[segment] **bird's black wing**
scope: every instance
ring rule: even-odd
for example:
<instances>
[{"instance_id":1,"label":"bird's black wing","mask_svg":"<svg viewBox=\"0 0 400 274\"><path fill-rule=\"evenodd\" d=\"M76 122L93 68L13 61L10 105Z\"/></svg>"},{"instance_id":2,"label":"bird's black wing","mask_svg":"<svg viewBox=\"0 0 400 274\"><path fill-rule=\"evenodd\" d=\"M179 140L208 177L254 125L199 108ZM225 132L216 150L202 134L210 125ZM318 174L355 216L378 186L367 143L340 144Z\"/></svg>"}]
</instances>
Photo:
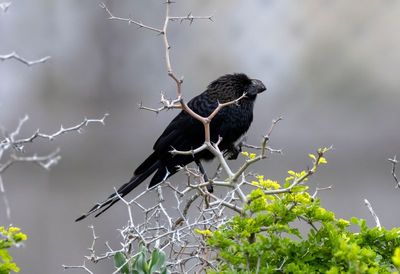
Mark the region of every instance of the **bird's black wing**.
<instances>
[{"instance_id":1,"label":"bird's black wing","mask_svg":"<svg viewBox=\"0 0 400 274\"><path fill-rule=\"evenodd\" d=\"M162 153L169 152L173 146L173 148L181 150L188 150L196 148L196 146L200 146L204 141L204 127L201 122L192 117L184 111L181 111L170 123L155 143L153 148L154 150ZM210 102L209 98L203 93L188 101L188 106L196 113L204 117L210 115L213 110L218 106L218 102Z\"/></svg>"}]
</instances>

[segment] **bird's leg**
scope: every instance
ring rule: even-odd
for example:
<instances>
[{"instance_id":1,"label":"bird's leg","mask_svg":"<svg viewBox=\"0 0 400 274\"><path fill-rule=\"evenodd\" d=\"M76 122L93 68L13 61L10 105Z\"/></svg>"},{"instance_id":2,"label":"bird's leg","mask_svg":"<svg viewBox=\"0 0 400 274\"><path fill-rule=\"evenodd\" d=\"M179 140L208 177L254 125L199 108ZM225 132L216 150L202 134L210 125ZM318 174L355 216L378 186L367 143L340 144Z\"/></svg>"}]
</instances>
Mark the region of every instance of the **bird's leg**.
<instances>
[{"instance_id":1,"label":"bird's leg","mask_svg":"<svg viewBox=\"0 0 400 274\"><path fill-rule=\"evenodd\" d=\"M195 162L199 168L200 171L203 176L205 182L209 182L211 184L207 185L207 189L211 194L213 191L213 186L212 186L204 169L200 160L195 158Z\"/></svg>"}]
</instances>

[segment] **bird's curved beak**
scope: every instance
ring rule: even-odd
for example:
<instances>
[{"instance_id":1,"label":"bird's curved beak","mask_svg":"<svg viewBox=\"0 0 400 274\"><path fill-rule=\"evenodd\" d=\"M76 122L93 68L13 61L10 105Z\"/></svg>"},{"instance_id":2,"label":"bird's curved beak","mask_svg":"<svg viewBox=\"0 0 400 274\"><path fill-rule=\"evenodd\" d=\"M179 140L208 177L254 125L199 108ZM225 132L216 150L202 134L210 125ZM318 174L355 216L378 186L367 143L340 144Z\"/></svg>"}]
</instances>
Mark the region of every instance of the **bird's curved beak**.
<instances>
[{"instance_id":1,"label":"bird's curved beak","mask_svg":"<svg viewBox=\"0 0 400 274\"><path fill-rule=\"evenodd\" d=\"M261 93L267 90L266 89L266 88L262 81L257 79L252 79L252 84L256 87L257 93Z\"/></svg>"}]
</instances>

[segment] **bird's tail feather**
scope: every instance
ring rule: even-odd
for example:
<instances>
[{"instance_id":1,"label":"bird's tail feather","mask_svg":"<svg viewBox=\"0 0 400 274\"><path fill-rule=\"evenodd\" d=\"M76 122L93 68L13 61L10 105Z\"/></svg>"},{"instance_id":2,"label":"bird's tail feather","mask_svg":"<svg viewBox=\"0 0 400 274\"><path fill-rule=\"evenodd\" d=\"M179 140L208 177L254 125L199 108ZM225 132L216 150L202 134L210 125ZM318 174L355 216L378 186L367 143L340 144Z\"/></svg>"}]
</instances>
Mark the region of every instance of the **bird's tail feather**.
<instances>
[{"instance_id":1,"label":"bird's tail feather","mask_svg":"<svg viewBox=\"0 0 400 274\"><path fill-rule=\"evenodd\" d=\"M144 162L138 167L136 169L134 172L134 175L139 175L146 172L148 170L153 166L153 164L159 161L159 156L154 152L149 156L148 156Z\"/></svg>"},{"instance_id":2,"label":"bird's tail feather","mask_svg":"<svg viewBox=\"0 0 400 274\"><path fill-rule=\"evenodd\" d=\"M101 214L114 204L120 200L120 197L124 197L126 195L135 188L160 167L161 161L157 160L140 174L135 174L128 182L124 184L115 192L110 195L104 202L98 203L94 206L85 214L75 220L76 222L81 220L85 218L93 213L98 212L95 216L96 217ZM153 156L151 154L149 158Z\"/></svg>"}]
</instances>

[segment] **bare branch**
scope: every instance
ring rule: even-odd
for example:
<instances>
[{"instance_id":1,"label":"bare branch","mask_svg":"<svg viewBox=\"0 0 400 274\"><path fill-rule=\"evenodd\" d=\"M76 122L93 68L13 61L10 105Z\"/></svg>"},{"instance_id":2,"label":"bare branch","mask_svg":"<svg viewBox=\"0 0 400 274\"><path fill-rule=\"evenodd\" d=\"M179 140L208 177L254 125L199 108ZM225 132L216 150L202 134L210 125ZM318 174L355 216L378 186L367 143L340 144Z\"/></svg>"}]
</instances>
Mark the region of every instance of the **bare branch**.
<instances>
[{"instance_id":1,"label":"bare branch","mask_svg":"<svg viewBox=\"0 0 400 274\"><path fill-rule=\"evenodd\" d=\"M50 56L46 56L42 58L35 60L30 61L22 57L15 52L11 52L10 54L0 55L0 60L3 61L10 59L14 59L18 61L23 63L28 66L32 66L40 63L44 63L45 62L51 58Z\"/></svg>"},{"instance_id":2,"label":"bare branch","mask_svg":"<svg viewBox=\"0 0 400 274\"><path fill-rule=\"evenodd\" d=\"M283 117L279 117L278 119L273 120L270 128L266 135L263 138L262 144L261 147L261 155L264 156L266 155L266 151L267 143L269 142L270 138L271 135L275 126L279 121L283 120Z\"/></svg>"},{"instance_id":3,"label":"bare branch","mask_svg":"<svg viewBox=\"0 0 400 274\"><path fill-rule=\"evenodd\" d=\"M87 268L84 262L82 265L62 265L62 266L64 270L73 269L81 269L88 273L93 274L95 274Z\"/></svg>"},{"instance_id":4,"label":"bare branch","mask_svg":"<svg viewBox=\"0 0 400 274\"><path fill-rule=\"evenodd\" d=\"M311 197L314 199L317 195L319 191L330 190L332 190L332 185L329 185L331 186L320 188L318 187L316 188L314 193Z\"/></svg>"},{"instance_id":5,"label":"bare branch","mask_svg":"<svg viewBox=\"0 0 400 274\"><path fill-rule=\"evenodd\" d=\"M239 143L242 147L244 147L252 149L260 150L263 148L260 146L258 146L247 143L243 141ZM267 146L264 148L272 154L273 153L281 154L283 153L282 149L275 149L268 146Z\"/></svg>"},{"instance_id":6,"label":"bare branch","mask_svg":"<svg viewBox=\"0 0 400 274\"><path fill-rule=\"evenodd\" d=\"M144 106L143 107L142 101L139 105L139 109L141 109L151 111L156 113L157 114L160 112L164 110L175 109L181 109L182 107L180 103L180 98L174 100L170 100L166 99L163 93L161 93L161 99L160 101L163 106L157 109Z\"/></svg>"},{"instance_id":7,"label":"bare branch","mask_svg":"<svg viewBox=\"0 0 400 274\"><path fill-rule=\"evenodd\" d=\"M22 127L27 120L28 122L29 117L30 116L26 115L21 119L20 119L18 124L17 127L14 132L11 133L9 137L10 137L11 140L14 140L17 135L19 135L20 132Z\"/></svg>"},{"instance_id":8,"label":"bare branch","mask_svg":"<svg viewBox=\"0 0 400 274\"><path fill-rule=\"evenodd\" d=\"M0 3L0 8L4 13L7 12L8 8L11 6L12 2L4 2Z\"/></svg>"},{"instance_id":9,"label":"bare branch","mask_svg":"<svg viewBox=\"0 0 400 274\"><path fill-rule=\"evenodd\" d=\"M168 28L168 24L170 20L170 6L173 2L170 0L166 0L165 20L164 23L162 30L163 39L165 51L165 57L166 65L168 76L169 76L173 79L176 84L176 87L177 97L180 98L182 97L181 86L183 82L183 78L178 78L173 71L171 64L170 51L171 47L168 40L167 32ZM189 108L183 103L183 99L181 102L183 109Z\"/></svg>"},{"instance_id":10,"label":"bare branch","mask_svg":"<svg viewBox=\"0 0 400 274\"><path fill-rule=\"evenodd\" d=\"M44 156L40 156L34 155L29 157L25 157L17 156L14 154L11 155L9 160L5 163L4 164L0 164L0 174L1 174L13 164L17 162L31 162L36 163L43 167L43 168L48 170L49 169L54 165L56 165L61 158L61 157L62 156L58 155L60 150L58 149L53 152L49 154Z\"/></svg>"},{"instance_id":11,"label":"bare branch","mask_svg":"<svg viewBox=\"0 0 400 274\"><path fill-rule=\"evenodd\" d=\"M82 122L74 126L66 128L62 126L58 131L52 134L47 134L41 133L38 129L31 137L18 139L18 137L24 124L28 121L29 117L27 115L20 119L18 124L15 130L8 135L3 129L3 139L0 140L0 161L7 151L8 158L2 163L0 163L0 191L3 197L3 201L5 205L7 216L10 217L10 210L3 183L1 179L1 174L3 173L12 165L19 162L29 162L37 164L47 170L58 163L61 158L59 154L60 149L57 149L51 153L41 156L35 154L31 156L26 156L24 150L24 145L28 143L32 143L39 138L46 139L50 141L63 134L74 131L81 132L82 128L87 126L92 123L99 123L104 124L104 121L108 114L106 114L100 119L89 119L85 118Z\"/></svg>"},{"instance_id":12,"label":"bare branch","mask_svg":"<svg viewBox=\"0 0 400 274\"><path fill-rule=\"evenodd\" d=\"M185 155L194 155L206 149L207 149L207 144L204 144L199 147L198 148L187 151L181 151L174 149L173 149L169 152L173 155L178 155L176 154Z\"/></svg>"},{"instance_id":13,"label":"bare branch","mask_svg":"<svg viewBox=\"0 0 400 274\"><path fill-rule=\"evenodd\" d=\"M215 202L210 204L211 206L215 204L221 205L231 209L235 211L240 214L243 214L243 208L240 207L231 203L225 201L221 199L220 199L214 195L210 193L209 195L216 200Z\"/></svg>"},{"instance_id":14,"label":"bare branch","mask_svg":"<svg viewBox=\"0 0 400 274\"><path fill-rule=\"evenodd\" d=\"M380 221L378 217L374 211L370 203L367 199L364 199L364 202L374 219L376 224L376 228L377 226L379 230L381 230L381 226Z\"/></svg>"},{"instance_id":15,"label":"bare branch","mask_svg":"<svg viewBox=\"0 0 400 274\"><path fill-rule=\"evenodd\" d=\"M101 123L103 126L105 123L105 119L108 115L106 112L101 119L90 119L86 118L80 123L74 126L64 128L62 124L57 132L50 134L41 133L39 129L33 134L29 137L15 140L16 135L18 135L21 127L23 123L25 123L29 116L26 116L20 120L20 123L16 130L11 135L10 133L10 138L7 138L0 143L0 149L4 149L6 147L11 144L15 147L20 147L24 144L28 143L32 143L35 139L39 138L46 139L50 141L54 140L57 137L66 133L74 131L80 133L82 129L92 123Z\"/></svg>"},{"instance_id":16,"label":"bare branch","mask_svg":"<svg viewBox=\"0 0 400 274\"><path fill-rule=\"evenodd\" d=\"M159 29L146 25L141 22L135 20L131 18L125 18L114 16L105 4L103 2L99 4L100 7L105 10L109 17L107 18L110 20L114 20L126 22L129 24L133 24L139 27L140 28L144 28L148 30L156 32L159 34L163 34L163 31Z\"/></svg>"},{"instance_id":17,"label":"bare branch","mask_svg":"<svg viewBox=\"0 0 400 274\"><path fill-rule=\"evenodd\" d=\"M398 164L398 160L396 158L396 154L392 159L390 158L387 160L392 163L392 168L391 173L394 179L396 184L396 188L399 188L400 187L400 183L398 178L396 174L396 165Z\"/></svg>"},{"instance_id":18,"label":"bare branch","mask_svg":"<svg viewBox=\"0 0 400 274\"><path fill-rule=\"evenodd\" d=\"M193 16L191 11L185 16L170 16L169 19L171 21L180 21L181 24L184 21L188 21L190 25L191 24L196 20L208 20L213 21L213 15L209 16Z\"/></svg>"},{"instance_id":19,"label":"bare branch","mask_svg":"<svg viewBox=\"0 0 400 274\"><path fill-rule=\"evenodd\" d=\"M95 247L96 241L99 237L96 236L94 226L92 225L88 227L92 230L93 241L92 244L90 248L88 248L92 255L91 257L95 257Z\"/></svg>"},{"instance_id":20,"label":"bare branch","mask_svg":"<svg viewBox=\"0 0 400 274\"><path fill-rule=\"evenodd\" d=\"M4 184L0 173L0 192L3 197L3 201L6 211L7 220L11 218L11 211L7 196L5 191Z\"/></svg>"}]
</instances>

